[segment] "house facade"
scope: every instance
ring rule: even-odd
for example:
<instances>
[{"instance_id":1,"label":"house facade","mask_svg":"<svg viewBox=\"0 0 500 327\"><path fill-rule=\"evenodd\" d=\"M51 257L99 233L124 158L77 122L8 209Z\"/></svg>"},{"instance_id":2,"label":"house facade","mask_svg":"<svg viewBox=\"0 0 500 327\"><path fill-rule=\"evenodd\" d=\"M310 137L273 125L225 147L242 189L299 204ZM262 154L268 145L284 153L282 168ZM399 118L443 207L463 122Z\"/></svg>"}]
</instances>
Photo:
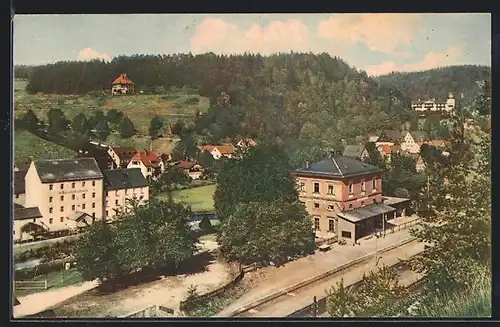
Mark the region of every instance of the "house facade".
<instances>
[{"instance_id":1,"label":"house facade","mask_svg":"<svg viewBox=\"0 0 500 327\"><path fill-rule=\"evenodd\" d=\"M404 136L405 134L407 134L397 130L385 130L380 133L380 134L375 144L377 148L382 145L385 145L392 146L395 144L400 144L401 140Z\"/></svg>"},{"instance_id":2,"label":"house facade","mask_svg":"<svg viewBox=\"0 0 500 327\"><path fill-rule=\"evenodd\" d=\"M111 169L120 169L127 168L127 167L131 160L134 155L138 152L135 148L127 147L108 147L107 152L108 154L111 158L113 162Z\"/></svg>"},{"instance_id":3,"label":"house facade","mask_svg":"<svg viewBox=\"0 0 500 327\"><path fill-rule=\"evenodd\" d=\"M348 157L340 156L332 156L324 160L305 166L294 171L299 191L299 198L312 218L313 227L318 237L328 237L335 236L353 243L358 239L373 233L376 228L383 228L384 220L392 217L396 209L382 203L382 169Z\"/></svg>"},{"instance_id":4,"label":"house facade","mask_svg":"<svg viewBox=\"0 0 500 327\"><path fill-rule=\"evenodd\" d=\"M456 106L456 101L453 93L450 92L447 100L443 101L436 101L435 99L423 101L419 99L416 101L412 101L411 104L412 109L420 116L424 116L430 113L438 113L453 114Z\"/></svg>"},{"instance_id":5,"label":"house facade","mask_svg":"<svg viewBox=\"0 0 500 327\"><path fill-rule=\"evenodd\" d=\"M222 158L222 157L231 158L235 155L236 151L236 147L230 144L226 145L208 145L198 146L199 151L204 152L202 151L206 151L210 153L213 157L215 160Z\"/></svg>"},{"instance_id":6,"label":"house facade","mask_svg":"<svg viewBox=\"0 0 500 327\"><path fill-rule=\"evenodd\" d=\"M94 219L103 219L103 176L94 158L81 158L79 159L37 160L32 163L25 177L25 208L38 208L42 217L33 222L48 233L71 229L76 226L69 216L75 212L84 212Z\"/></svg>"},{"instance_id":7,"label":"house facade","mask_svg":"<svg viewBox=\"0 0 500 327\"><path fill-rule=\"evenodd\" d=\"M139 151L134 155L126 167L130 169L135 168L139 168L145 178L155 178L165 171L165 166L159 155L152 151L143 150L145 151Z\"/></svg>"},{"instance_id":8,"label":"house facade","mask_svg":"<svg viewBox=\"0 0 500 327\"><path fill-rule=\"evenodd\" d=\"M425 132L421 131L407 131L405 136L403 138L401 144L401 149L409 153L419 153L420 151L420 145L424 142L426 142L430 140L429 136Z\"/></svg>"},{"instance_id":9,"label":"house facade","mask_svg":"<svg viewBox=\"0 0 500 327\"><path fill-rule=\"evenodd\" d=\"M175 166L178 168L182 170L190 177L194 180L200 178L203 173L203 169L201 165L200 165L195 161L181 161Z\"/></svg>"},{"instance_id":10,"label":"house facade","mask_svg":"<svg viewBox=\"0 0 500 327\"><path fill-rule=\"evenodd\" d=\"M362 161L369 157L369 154L365 146L361 145L346 145L342 154L343 156L352 158L357 159Z\"/></svg>"},{"instance_id":11,"label":"house facade","mask_svg":"<svg viewBox=\"0 0 500 327\"><path fill-rule=\"evenodd\" d=\"M126 212L129 207L129 200L135 199L141 204L146 203L149 199L149 189L147 180L139 169L117 169L117 170L103 171L104 179L104 197L105 217L108 218L113 219L119 212L124 211Z\"/></svg>"},{"instance_id":12,"label":"house facade","mask_svg":"<svg viewBox=\"0 0 500 327\"><path fill-rule=\"evenodd\" d=\"M134 83L128 78L127 74L123 73L112 82L112 86L111 93L113 95L123 95L130 94L135 92L135 83Z\"/></svg>"}]
</instances>

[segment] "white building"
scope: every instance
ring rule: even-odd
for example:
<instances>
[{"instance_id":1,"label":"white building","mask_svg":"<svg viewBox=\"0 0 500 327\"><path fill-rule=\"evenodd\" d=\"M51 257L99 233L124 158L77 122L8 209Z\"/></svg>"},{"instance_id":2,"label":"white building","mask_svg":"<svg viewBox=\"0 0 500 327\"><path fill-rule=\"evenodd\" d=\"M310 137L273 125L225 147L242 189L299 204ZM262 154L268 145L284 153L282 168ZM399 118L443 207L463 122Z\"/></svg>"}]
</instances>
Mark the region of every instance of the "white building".
<instances>
[{"instance_id":1,"label":"white building","mask_svg":"<svg viewBox=\"0 0 500 327\"><path fill-rule=\"evenodd\" d=\"M424 142L430 141L430 137L425 132L421 131L408 131L404 137L400 145L401 145L401 150L410 153L419 153L420 151L420 145Z\"/></svg>"},{"instance_id":2,"label":"white building","mask_svg":"<svg viewBox=\"0 0 500 327\"><path fill-rule=\"evenodd\" d=\"M162 160L158 154L152 151L138 151L132 158L127 166L128 169L135 168L139 168L145 178L153 178L158 176L165 171L165 166Z\"/></svg>"},{"instance_id":3,"label":"white building","mask_svg":"<svg viewBox=\"0 0 500 327\"><path fill-rule=\"evenodd\" d=\"M421 101L420 99L416 101L412 101L411 105L413 110L417 112L418 114L423 115L430 113L444 113L453 114L456 106L456 101L454 97L453 93L450 92L446 101L437 101L434 99L425 101Z\"/></svg>"},{"instance_id":4,"label":"white building","mask_svg":"<svg viewBox=\"0 0 500 327\"><path fill-rule=\"evenodd\" d=\"M198 148L201 152L206 151L210 153L213 157L215 159L219 159L222 157L232 158L236 151L236 147L231 144L226 144L228 145L208 145L198 146Z\"/></svg>"},{"instance_id":5,"label":"white building","mask_svg":"<svg viewBox=\"0 0 500 327\"><path fill-rule=\"evenodd\" d=\"M136 199L142 204L146 203L149 199L149 189L148 182L139 169L118 169L116 170L112 170L104 171L105 209L105 216L108 218L113 218L119 211L126 211L129 206L128 200L132 199Z\"/></svg>"}]
</instances>

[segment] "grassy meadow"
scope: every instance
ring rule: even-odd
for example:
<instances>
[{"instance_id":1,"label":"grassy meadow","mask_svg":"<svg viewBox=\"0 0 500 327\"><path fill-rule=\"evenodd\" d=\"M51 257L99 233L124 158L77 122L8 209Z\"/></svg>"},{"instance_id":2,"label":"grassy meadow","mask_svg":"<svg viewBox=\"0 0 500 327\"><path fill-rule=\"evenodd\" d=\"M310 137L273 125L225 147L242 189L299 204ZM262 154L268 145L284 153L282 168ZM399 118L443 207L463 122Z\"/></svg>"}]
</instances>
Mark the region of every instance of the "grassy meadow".
<instances>
[{"instance_id":1,"label":"grassy meadow","mask_svg":"<svg viewBox=\"0 0 500 327\"><path fill-rule=\"evenodd\" d=\"M213 197L215 190L216 185L208 185L187 189L173 191L172 194L173 200L191 206L191 210L194 212L201 211L210 211L214 210L214 204ZM161 193L156 196L157 198L162 199L167 199L168 195L165 193Z\"/></svg>"},{"instance_id":2,"label":"grassy meadow","mask_svg":"<svg viewBox=\"0 0 500 327\"><path fill-rule=\"evenodd\" d=\"M40 138L32 133L25 131L14 131L14 160L23 160L32 157L35 159L47 159L70 158L75 157L75 152L70 149L64 147Z\"/></svg>"}]
</instances>

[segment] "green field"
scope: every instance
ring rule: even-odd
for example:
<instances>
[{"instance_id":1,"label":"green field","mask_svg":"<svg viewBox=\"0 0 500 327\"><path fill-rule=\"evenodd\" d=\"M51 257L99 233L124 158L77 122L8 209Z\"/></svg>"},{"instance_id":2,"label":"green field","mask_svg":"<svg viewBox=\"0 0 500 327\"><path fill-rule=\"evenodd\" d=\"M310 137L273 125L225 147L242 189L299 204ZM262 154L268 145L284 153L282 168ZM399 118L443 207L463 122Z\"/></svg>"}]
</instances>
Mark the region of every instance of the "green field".
<instances>
[{"instance_id":1,"label":"green field","mask_svg":"<svg viewBox=\"0 0 500 327\"><path fill-rule=\"evenodd\" d=\"M51 272L47 274L35 276L35 277L28 281L42 281L47 280L47 290L59 288L76 284L83 282L83 279L80 273L74 267L66 271L62 269L60 270ZM41 290L14 290L14 296L19 297L34 293L41 292Z\"/></svg>"},{"instance_id":2,"label":"green field","mask_svg":"<svg viewBox=\"0 0 500 327\"><path fill-rule=\"evenodd\" d=\"M180 92L171 92L164 94L147 95L140 94L125 96L113 96L105 94L97 95L79 95L29 94L24 91L27 82L24 80L15 80L14 87L14 113L16 117L25 113L28 109L32 109L39 118L46 119L48 111L52 108L60 108L65 114L67 118L71 119L81 112L88 115L94 110L99 109L105 112L111 109L116 109L122 112L131 119L139 133L147 136L149 124L152 118L157 115L165 119L164 121L172 124L179 120L191 119L197 109L203 113L208 109L209 103L209 99L201 96ZM175 116L179 114L184 115L188 115L187 117ZM195 98L199 100L192 100Z\"/></svg>"},{"instance_id":3,"label":"green field","mask_svg":"<svg viewBox=\"0 0 500 327\"><path fill-rule=\"evenodd\" d=\"M121 138L119 135L114 133L109 135L105 143L111 146L133 147L137 149L149 149L151 141L149 137L145 136L134 136L130 138L126 139ZM170 154L179 140L180 139L164 138L160 138L153 141L153 150L160 153L165 153Z\"/></svg>"},{"instance_id":4,"label":"green field","mask_svg":"<svg viewBox=\"0 0 500 327\"><path fill-rule=\"evenodd\" d=\"M172 196L174 200L190 206L192 211L210 211L214 210L214 206L213 195L215 191L215 185L207 185L205 186L197 187L189 189L177 190L172 192ZM157 198L162 199L167 199L168 197L166 193L161 193L156 196Z\"/></svg>"},{"instance_id":5,"label":"green field","mask_svg":"<svg viewBox=\"0 0 500 327\"><path fill-rule=\"evenodd\" d=\"M21 132L17 131L14 134L14 160L23 160L29 158L30 156L34 159L47 159L70 158L75 157L75 152L67 148L58 145L40 138L31 133L24 131Z\"/></svg>"}]
</instances>

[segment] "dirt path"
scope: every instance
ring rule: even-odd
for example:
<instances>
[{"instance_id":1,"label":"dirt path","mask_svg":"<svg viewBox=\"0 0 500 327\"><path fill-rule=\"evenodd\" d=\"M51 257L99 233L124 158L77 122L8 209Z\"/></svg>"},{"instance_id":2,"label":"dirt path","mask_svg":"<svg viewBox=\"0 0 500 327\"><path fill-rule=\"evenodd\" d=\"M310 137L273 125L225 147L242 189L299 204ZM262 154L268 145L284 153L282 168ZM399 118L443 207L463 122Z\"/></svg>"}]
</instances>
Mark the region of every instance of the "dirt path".
<instances>
[{"instance_id":1,"label":"dirt path","mask_svg":"<svg viewBox=\"0 0 500 327\"><path fill-rule=\"evenodd\" d=\"M335 244L330 251L323 253L317 251L316 254L305 257L288 263L283 266L277 268L273 267L266 267L250 273L245 274L243 282L250 289L247 293L220 312L216 316L226 316L235 310L252 303L264 297L287 287L354 260L365 255L401 241L410 237L408 230L403 230L393 234L387 234L385 238L378 239L374 238L367 240L362 240L360 245L353 246L349 245L342 246Z\"/></svg>"}]
</instances>

